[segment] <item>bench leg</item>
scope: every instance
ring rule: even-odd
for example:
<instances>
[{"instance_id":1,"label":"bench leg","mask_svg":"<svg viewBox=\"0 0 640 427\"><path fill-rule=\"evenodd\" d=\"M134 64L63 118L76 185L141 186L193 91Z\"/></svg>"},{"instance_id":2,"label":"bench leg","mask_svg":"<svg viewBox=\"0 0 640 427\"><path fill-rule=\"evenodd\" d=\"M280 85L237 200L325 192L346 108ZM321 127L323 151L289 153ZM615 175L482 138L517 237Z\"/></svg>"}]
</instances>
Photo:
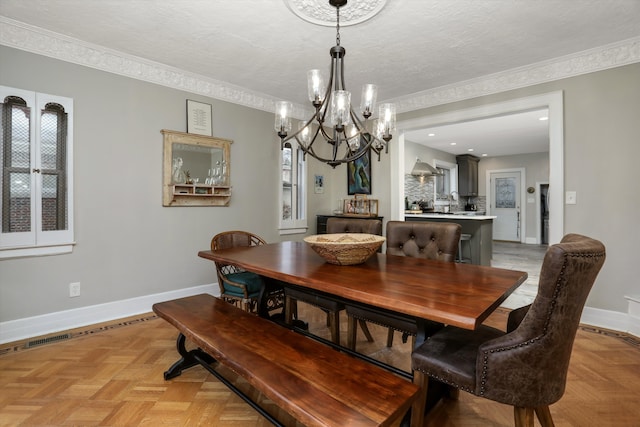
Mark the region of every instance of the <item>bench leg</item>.
<instances>
[{"instance_id":1,"label":"bench leg","mask_svg":"<svg viewBox=\"0 0 640 427\"><path fill-rule=\"evenodd\" d=\"M194 357L196 353L202 358L206 359L208 363L212 363L215 361L212 357L198 349L198 350L187 351L185 345L186 337L181 333L179 333L176 343L177 350L181 357L178 361L173 364L164 374L164 379L169 380L178 376L181 375L182 371L199 364L199 361Z\"/></svg>"},{"instance_id":2,"label":"bench leg","mask_svg":"<svg viewBox=\"0 0 640 427\"><path fill-rule=\"evenodd\" d=\"M257 403L239 389L231 382L226 379L211 366L216 360L210 355L198 348L187 352L185 345L186 337L180 332L177 339L177 348L179 353L182 357L167 370L164 374L165 380L169 380L180 375L183 370L198 365L202 366L253 408L275 426L280 427L285 427Z\"/></svg>"}]
</instances>

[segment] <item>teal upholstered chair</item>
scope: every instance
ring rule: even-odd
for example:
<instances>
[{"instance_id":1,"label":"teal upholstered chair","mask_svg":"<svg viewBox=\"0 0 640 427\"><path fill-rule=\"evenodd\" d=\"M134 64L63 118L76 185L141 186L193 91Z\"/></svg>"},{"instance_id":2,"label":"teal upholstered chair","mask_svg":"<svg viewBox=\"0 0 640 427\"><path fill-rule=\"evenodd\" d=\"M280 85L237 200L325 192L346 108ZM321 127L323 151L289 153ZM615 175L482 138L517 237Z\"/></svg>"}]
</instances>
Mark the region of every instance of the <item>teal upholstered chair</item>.
<instances>
[{"instance_id":1,"label":"teal upholstered chair","mask_svg":"<svg viewBox=\"0 0 640 427\"><path fill-rule=\"evenodd\" d=\"M264 285L263 278L257 274L246 271L236 266L216 262L216 270L222 299L235 305L239 304L242 309L249 312L256 311L258 298L261 290ZM216 234L211 241L211 251L243 246L255 246L267 243L261 237L245 231L229 231Z\"/></svg>"}]
</instances>

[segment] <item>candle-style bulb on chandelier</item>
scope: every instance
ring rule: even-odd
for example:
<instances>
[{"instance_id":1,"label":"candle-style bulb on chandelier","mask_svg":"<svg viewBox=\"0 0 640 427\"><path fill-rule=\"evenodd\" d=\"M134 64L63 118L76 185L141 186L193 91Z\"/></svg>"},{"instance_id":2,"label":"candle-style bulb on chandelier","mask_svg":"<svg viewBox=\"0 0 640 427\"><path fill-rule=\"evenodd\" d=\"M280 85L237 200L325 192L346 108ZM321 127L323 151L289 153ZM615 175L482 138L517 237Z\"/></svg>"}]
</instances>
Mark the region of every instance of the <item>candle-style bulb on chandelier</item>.
<instances>
[{"instance_id":1,"label":"candle-style bulb on chandelier","mask_svg":"<svg viewBox=\"0 0 640 427\"><path fill-rule=\"evenodd\" d=\"M335 168L337 165L353 161L372 151L377 154L379 160L383 149L388 153L388 145L395 130L396 118L395 104L384 103L379 106L377 120L370 120L375 109L377 94L377 85L365 84L362 89L360 109L363 121L354 113L351 103L351 93L347 91L344 81L344 58L346 51L340 44L340 7L347 5L347 0L329 0L329 4L336 8L336 45L330 49L331 63L329 80L325 82L320 70L309 70L308 75L308 97L315 110L314 114L306 121L301 121L297 131L289 136L291 129L292 103L283 100L276 104L275 119L275 129L281 140L281 149L290 141L295 139L305 156L309 155ZM331 155L326 157L316 151L314 144L319 139L331 145Z\"/></svg>"}]
</instances>

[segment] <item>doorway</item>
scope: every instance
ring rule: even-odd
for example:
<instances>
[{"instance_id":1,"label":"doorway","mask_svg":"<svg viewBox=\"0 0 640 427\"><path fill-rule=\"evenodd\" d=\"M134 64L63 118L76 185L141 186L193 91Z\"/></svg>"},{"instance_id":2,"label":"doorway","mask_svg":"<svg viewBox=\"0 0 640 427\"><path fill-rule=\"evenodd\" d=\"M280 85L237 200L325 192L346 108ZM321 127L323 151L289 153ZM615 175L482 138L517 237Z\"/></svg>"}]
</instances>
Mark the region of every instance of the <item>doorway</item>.
<instances>
[{"instance_id":1,"label":"doorway","mask_svg":"<svg viewBox=\"0 0 640 427\"><path fill-rule=\"evenodd\" d=\"M402 220L404 216L404 144L406 131L432 127L445 124L460 123L504 114L508 114L535 109L548 108L549 114L549 183L555 190L550 192L548 197L549 215L549 244L561 242L564 231L564 141L563 118L563 95L562 91L558 91L518 99L459 110L452 111L445 113L420 117L404 121L398 122L398 144L389 150L390 156L390 174L391 178L390 195L390 218L396 220Z\"/></svg>"},{"instance_id":2,"label":"doorway","mask_svg":"<svg viewBox=\"0 0 640 427\"><path fill-rule=\"evenodd\" d=\"M538 241L544 245L549 245L549 183L537 183L539 197L538 202L539 207L538 212L537 223L539 231L538 233L539 237Z\"/></svg>"}]
</instances>

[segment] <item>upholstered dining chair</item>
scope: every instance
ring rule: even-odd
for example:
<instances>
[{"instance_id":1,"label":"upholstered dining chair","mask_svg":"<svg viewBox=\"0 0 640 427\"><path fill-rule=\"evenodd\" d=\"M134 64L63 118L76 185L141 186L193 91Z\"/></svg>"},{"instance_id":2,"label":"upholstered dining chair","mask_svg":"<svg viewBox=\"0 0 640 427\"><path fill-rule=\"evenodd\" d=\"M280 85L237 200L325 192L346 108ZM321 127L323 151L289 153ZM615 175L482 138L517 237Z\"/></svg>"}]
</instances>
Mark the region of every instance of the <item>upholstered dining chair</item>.
<instances>
[{"instance_id":1,"label":"upholstered dining chair","mask_svg":"<svg viewBox=\"0 0 640 427\"><path fill-rule=\"evenodd\" d=\"M378 235L382 235L382 221L377 219L347 218L331 217L327 219L326 227L327 233L331 234L334 233L364 233Z\"/></svg>"},{"instance_id":2,"label":"upholstered dining chair","mask_svg":"<svg viewBox=\"0 0 640 427\"><path fill-rule=\"evenodd\" d=\"M227 265L215 262L221 298L235 305L239 304L242 309L249 312L258 311L257 303L262 287L265 286L264 279L260 276L252 272L246 271L234 265L227 264ZM264 239L252 233L238 230L222 232L214 236L211 241L211 250L214 251L224 249L247 246L257 246L267 243ZM273 291L266 297L278 299L278 295L271 295L279 291ZM277 308L278 303L271 303L269 309ZM282 294L282 289L278 292ZM282 295L279 298L284 299ZM283 302L279 304L282 306Z\"/></svg>"},{"instance_id":3,"label":"upholstered dining chair","mask_svg":"<svg viewBox=\"0 0 640 427\"><path fill-rule=\"evenodd\" d=\"M339 320L340 312L346 308L343 303L334 299L328 298L307 292L303 289L299 288L294 288L285 286L285 322L291 324L294 318L297 318L297 302L300 301L310 304L319 308L327 314L327 325L330 329L331 339L333 343L340 344L340 324ZM326 228L327 233L331 234L336 233L364 233L382 235L382 221L374 219L350 218L342 218L332 217L327 219ZM373 339L366 324L362 321L361 326L366 337L370 343Z\"/></svg>"},{"instance_id":4,"label":"upholstered dining chair","mask_svg":"<svg viewBox=\"0 0 640 427\"><path fill-rule=\"evenodd\" d=\"M414 383L421 386L421 394L412 408L412 427L419 427L423 424L425 399L430 378L481 397L514 406L515 426L520 427L533 427L535 413L543 427L554 426L549 406L558 401L564 393L571 352L584 304L605 259L605 247L601 242L579 234L567 234L560 243L548 247L542 264L537 295L531 305L510 312L505 332L483 325L474 331L447 326L431 336L412 353L412 368L414 372Z\"/></svg>"},{"instance_id":5,"label":"upholstered dining chair","mask_svg":"<svg viewBox=\"0 0 640 427\"><path fill-rule=\"evenodd\" d=\"M461 231L461 225L454 223L443 222L389 221L386 228L386 254L430 259L448 262L455 262ZM356 320L369 322L388 327L387 347L392 347L395 330L401 332L405 343L408 336L414 340L417 332L417 326L415 318L384 310L346 304L346 308L348 319L348 337L347 346L354 351L357 333ZM444 327L441 323L430 322L427 326L427 334Z\"/></svg>"}]
</instances>

